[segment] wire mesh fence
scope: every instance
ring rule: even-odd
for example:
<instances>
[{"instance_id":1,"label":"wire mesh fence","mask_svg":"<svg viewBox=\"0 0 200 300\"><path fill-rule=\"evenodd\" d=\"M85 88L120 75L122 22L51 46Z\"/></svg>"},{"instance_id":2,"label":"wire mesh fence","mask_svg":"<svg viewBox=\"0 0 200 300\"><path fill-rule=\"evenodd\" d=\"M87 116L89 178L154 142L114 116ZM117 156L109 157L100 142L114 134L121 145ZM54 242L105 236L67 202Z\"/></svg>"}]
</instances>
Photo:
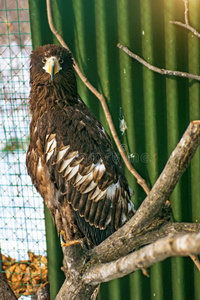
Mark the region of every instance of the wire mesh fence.
<instances>
[{"instance_id":1,"label":"wire mesh fence","mask_svg":"<svg viewBox=\"0 0 200 300\"><path fill-rule=\"evenodd\" d=\"M40 196L35 191L27 174L25 163L26 150L28 145L29 121L27 102L29 91L29 56L32 48L30 30L28 0L0 0L0 75L1 79L0 86L0 238L2 259L1 264L1 270L8 280L16 294L21 299L26 299L26 295L32 295L38 287L47 280L47 269L45 232L43 206Z\"/></svg>"}]
</instances>

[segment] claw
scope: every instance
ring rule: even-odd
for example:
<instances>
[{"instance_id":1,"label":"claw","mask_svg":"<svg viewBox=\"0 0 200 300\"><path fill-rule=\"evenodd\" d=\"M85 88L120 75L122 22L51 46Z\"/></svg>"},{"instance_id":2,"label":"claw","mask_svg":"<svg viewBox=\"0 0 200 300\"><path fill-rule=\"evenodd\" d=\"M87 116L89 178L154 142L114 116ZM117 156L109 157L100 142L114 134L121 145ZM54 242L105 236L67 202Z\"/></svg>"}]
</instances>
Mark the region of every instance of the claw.
<instances>
[{"instance_id":1,"label":"claw","mask_svg":"<svg viewBox=\"0 0 200 300\"><path fill-rule=\"evenodd\" d=\"M64 230L61 230L60 233L60 239L61 247L68 247L72 245L79 244L83 243L82 242L81 240L77 240L69 241L66 242L66 236Z\"/></svg>"}]
</instances>

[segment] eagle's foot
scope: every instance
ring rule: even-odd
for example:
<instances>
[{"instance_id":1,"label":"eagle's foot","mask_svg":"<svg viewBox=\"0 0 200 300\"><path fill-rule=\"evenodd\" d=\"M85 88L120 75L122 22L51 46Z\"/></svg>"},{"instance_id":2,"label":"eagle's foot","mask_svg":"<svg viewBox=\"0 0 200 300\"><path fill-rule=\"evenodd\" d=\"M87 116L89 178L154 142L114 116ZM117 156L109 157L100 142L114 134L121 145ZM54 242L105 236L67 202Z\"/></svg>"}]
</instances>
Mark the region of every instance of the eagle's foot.
<instances>
[{"instance_id":1,"label":"eagle's foot","mask_svg":"<svg viewBox=\"0 0 200 300\"><path fill-rule=\"evenodd\" d=\"M82 244L82 240L80 239L78 240L66 241L66 236L64 230L61 230L60 233L60 237L61 247L68 247L72 245L81 244Z\"/></svg>"},{"instance_id":2,"label":"eagle's foot","mask_svg":"<svg viewBox=\"0 0 200 300\"><path fill-rule=\"evenodd\" d=\"M82 241L80 240L73 240L75 241L71 241L61 244L62 247L68 247L72 245L81 244L82 244Z\"/></svg>"}]
</instances>

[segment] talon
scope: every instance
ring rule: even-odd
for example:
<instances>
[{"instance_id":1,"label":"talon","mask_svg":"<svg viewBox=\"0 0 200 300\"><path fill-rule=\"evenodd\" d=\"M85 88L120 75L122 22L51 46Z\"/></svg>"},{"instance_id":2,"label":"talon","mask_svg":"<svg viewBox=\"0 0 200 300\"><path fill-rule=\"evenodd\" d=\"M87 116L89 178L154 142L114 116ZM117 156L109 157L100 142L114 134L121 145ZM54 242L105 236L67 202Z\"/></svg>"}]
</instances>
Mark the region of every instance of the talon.
<instances>
[{"instance_id":1,"label":"talon","mask_svg":"<svg viewBox=\"0 0 200 300\"><path fill-rule=\"evenodd\" d=\"M61 230L60 233L60 239L61 247L67 247L73 245L82 243L82 241L80 240L66 241L66 236L64 230Z\"/></svg>"},{"instance_id":2,"label":"talon","mask_svg":"<svg viewBox=\"0 0 200 300\"><path fill-rule=\"evenodd\" d=\"M60 239L61 247L63 247L63 246L66 242L66 236L64 230L61 230L60 233Z\"/></svg>"},{"instance_id":3,"label":"talon","mask_svg":"<svg viewBox=\"0 0 200 300\"><path fill-rule=\"evenodd\" d=\"M70 241L66 243L64 243L63 242L62 247L67 247L72 245L81 244L81 241L79 240L73 240L75 241Z\"/></svg>"}]
</instances>

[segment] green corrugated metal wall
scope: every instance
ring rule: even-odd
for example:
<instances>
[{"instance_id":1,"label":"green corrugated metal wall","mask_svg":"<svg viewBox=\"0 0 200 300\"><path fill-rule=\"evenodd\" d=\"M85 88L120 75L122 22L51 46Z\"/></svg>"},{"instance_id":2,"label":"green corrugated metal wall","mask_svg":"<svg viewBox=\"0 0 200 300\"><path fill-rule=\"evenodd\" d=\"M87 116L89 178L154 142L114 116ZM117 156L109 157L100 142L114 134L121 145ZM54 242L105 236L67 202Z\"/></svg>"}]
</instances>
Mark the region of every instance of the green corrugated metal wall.
<instances>
[{"instance_id":1,"label":"green corrugated metal wall","mask_svg":"<svg viewBox=\"0 0 200 300\"><path fill-rule=\"evenodd\" d=\"M200 42L198 38L184 29L169 24L170 19L184 21L184 7L183 0L66 0L56 0L51 2L55 25L69 46L84 73L92 84L104 93L123 144L129 152L135 155L132 159L133 165L146 180L151 187L165 165L167 159L191 120L200 119L200 92L199 83L192 80L163 76L153 73L129 57L116 47L118 41L154 65L166 68L200 74ZM177 300L200 299L200 275L189 258L173 258L157 264L150 269L150 278L145 278L139 270L130 276L102 285L99 299L130 300L148 300ZM175 221L200 221L200 156L198 151L193 160L190 168L183 176L170 198L173 208ZM32 39L34 47L44 44L57 42L50 32L47 21L45 0L29 0L32 32ZM95 114L108 129L101 107L97 100L78 78L78 85L79 93ZM200 29L200 0L189 0L190 22L196 29ZM135 179L126 172L131 187L135 190L134 202L137 208L145 196L141 188L136 185ZM122 110L129 130L122 136L119 129L119 122ZM51 231L47 238L51 239Z\"/></svg>"}]
</instances>

